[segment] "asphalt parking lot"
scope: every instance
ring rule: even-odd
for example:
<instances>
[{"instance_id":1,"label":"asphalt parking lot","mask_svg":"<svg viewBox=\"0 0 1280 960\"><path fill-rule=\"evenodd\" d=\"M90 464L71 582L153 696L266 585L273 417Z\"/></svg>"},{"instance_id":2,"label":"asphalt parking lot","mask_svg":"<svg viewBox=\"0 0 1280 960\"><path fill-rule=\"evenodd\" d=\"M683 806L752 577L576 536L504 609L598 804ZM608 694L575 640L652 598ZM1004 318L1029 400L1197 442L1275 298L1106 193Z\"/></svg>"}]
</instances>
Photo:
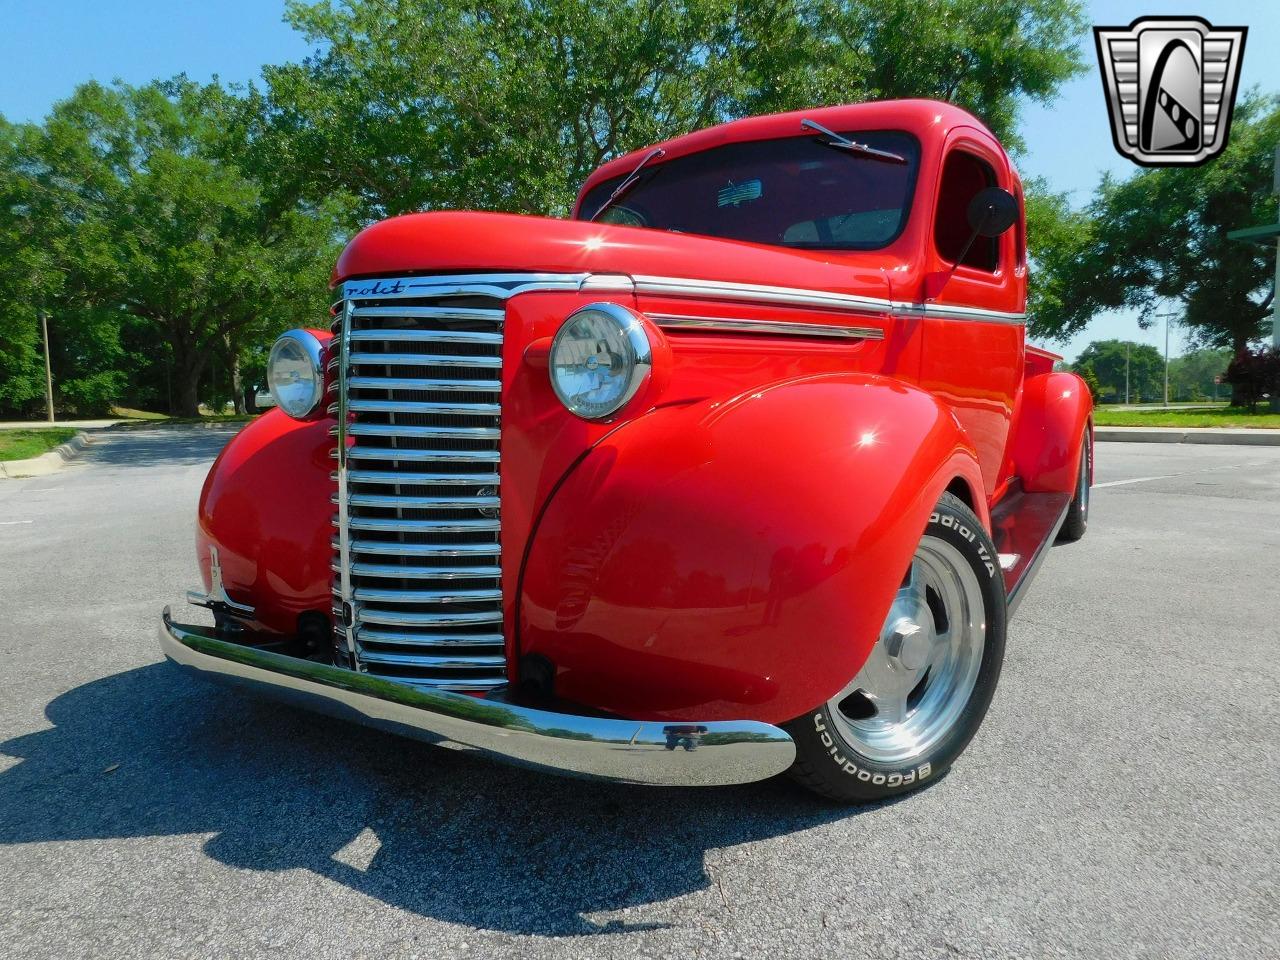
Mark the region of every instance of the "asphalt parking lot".
<instances>
[{"instance_id":1,"label":"asphalt parking lot","mask_svg":"<svg viewBox=\"0 0 1280 960\"><path fill-rule=\"evenodd\" d=\"M1100 443L1090 531L1079 544L1055 548L1013 622L1004 676L986 725L951 775L895 805L846 810L817 800L785 780L707 791L632 788L567 781L505 768L195 683L160 661L154 636L159 609L196 582L191 527L203 474L230 433L196 428L115 432L61 474L0 485L0 957L861 957L1232 957L1275 957L1280 949L1280 714L1280 448Z\"/></svg>"}]
</instances>

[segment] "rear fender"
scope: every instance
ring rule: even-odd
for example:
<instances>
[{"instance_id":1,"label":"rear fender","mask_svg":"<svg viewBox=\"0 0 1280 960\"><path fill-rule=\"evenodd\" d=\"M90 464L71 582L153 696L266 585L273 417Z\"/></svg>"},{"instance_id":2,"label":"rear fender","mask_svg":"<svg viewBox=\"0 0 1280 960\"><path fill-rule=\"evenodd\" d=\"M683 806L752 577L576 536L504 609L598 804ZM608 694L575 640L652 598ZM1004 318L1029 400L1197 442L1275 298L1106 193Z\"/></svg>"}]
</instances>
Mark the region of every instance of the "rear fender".
<instances>
[{"instance_id":1,"label":"rear fender","mask_svg":"<svg viewBox=\"0 0 1280 960\"><path fill-rule=\"evenodd\" d=\"M781 723L833 696L857 673L876 638L933 507L955 477L980 492L983 484L973 448L949 409L928 392L885 377L843 373L781 382L731 400L659 409L610 433L564 478L542 513L523 562L517 616L519 653L546 657L554 666L557 696L641 720L744 717ZM987 526L986 506L979 495L976 509Z\"/></svg>"},{"instance_id":2,"label":"rear fender","mask_svg":"<svg viewBox=\"0 0 1280 960\"><path fill-rule=\"evenodd\" d=\"M1026 491L1074 493L1081 452L1081 439L1085 430L1091 428L1092 401L1087 385L1075 373L1057 372L1037 375L1027 379L1024 385L1014 446L1014 470Z\"/></svg>"}]
</instances>

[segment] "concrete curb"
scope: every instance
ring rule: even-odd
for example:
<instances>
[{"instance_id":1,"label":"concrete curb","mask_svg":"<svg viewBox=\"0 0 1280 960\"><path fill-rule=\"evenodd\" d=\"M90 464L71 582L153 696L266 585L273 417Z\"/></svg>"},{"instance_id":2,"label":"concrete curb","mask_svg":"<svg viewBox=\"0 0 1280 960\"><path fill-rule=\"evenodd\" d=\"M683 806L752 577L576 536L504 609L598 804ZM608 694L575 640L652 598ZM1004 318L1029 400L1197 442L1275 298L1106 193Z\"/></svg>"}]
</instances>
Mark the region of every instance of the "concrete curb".
<instances>
[{"instance_id":1,"label":"concrete curb","mask_svg":"<svg viewBox=\"0 0 1280 960\"><path fill-rule=\"evenodd\" d=\"M42 476L56 472L64 467L70 460L75 459L92 440L88 434L82 431L67 442L46 453L36 457L22 460L0 462L0 478L24 478Z\"/></svg>"},{"instance_id":2,"label":"concrete curb","mask_svg":"<svg viewBox=\"0 0 1280 960\"><path fill-rule=\"evenodd\" d=\"M1280 430L1258 429L1203 428L1197 429L1125 427L1095 427L1095 440L1101 442L1180 443L1203 444L1280 446Z\"/></svg>"}]
</instances>

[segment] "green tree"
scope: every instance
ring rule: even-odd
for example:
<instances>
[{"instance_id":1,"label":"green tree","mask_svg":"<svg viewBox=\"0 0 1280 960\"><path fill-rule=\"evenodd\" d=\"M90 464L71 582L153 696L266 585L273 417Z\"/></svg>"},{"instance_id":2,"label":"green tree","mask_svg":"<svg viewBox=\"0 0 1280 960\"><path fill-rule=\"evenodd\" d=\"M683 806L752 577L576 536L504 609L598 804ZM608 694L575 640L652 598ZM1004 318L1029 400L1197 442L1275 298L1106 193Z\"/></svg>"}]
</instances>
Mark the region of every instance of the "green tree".
<instances>
[{"instance_id":1,"label":"green tree","mask_svg":"<svg viewBox=\"0 0 1280 960\"><path fill-rule=\"evenodd\" d=\"M1075 39L1084 25L1081 3L1046 0L778 0L754 4L697 0L290 0L287 16L317 47L304 63L266 68L266 88L237 91L179 80L140 87L83 85L41 125L0 125L0 251L8 268L0 281L0 407L30 410L44 393L37 313L48 310L59 402L88 411L123 400L192 414L201 398L216 404L233 393L238 368L253 366L245 386L261 372L262 345L282 328L322 317L326 275L339 239L363 221L412 210L463 207L564 215L586 175L603 161L635 147L745 114L878 98L924 96L948 99L972 110L1014 146L1019 103L1050 100L1061 82L1083 67Z\"/></svg>"},{"instance_id":2,"label":"green tree","mask_svg":"<svg viewBox=\"0 0 1280 960\"><path fill-rule=\"evenodd\" d=\"M747 31L748 51L760 47L774 52L773 72L786 79L775 92L768 72L757 70L751 74L752 88L763 94L747 101L749 109L787 110L819 103L830 104L875 99L926 97L953 102L977 114L1008 147L1022 147L1017 127L1019 106L1026 100L1052 102L1060 84L1083 69L1077 44L1088 23L1080 3L1045 0L862 0L820 0L780 5L792 9L806 28L805 60L761 30Z\"/></svg>"},{"instance_id":3,"label":"green tree","mask_svg":"<svg viewBox=\"0 0 1280 960\"><path fill-rule=\"evenodd\" d=\"M320 197L337 188L358 196L363 219L423 209L460 207L564 215L584 178L603 161L637 147L745 114L888 97L927 96L951 100L972 109L1005 138L1016 143L1017 107L1024 100L1050 100L1061 82L1082 68L1076 40L1084 24L1080 4L1035 0L877 0L788 0L743 5L727 0L352 0L309 4L291 0L286 16L320 51L303 63L266 69L269 90L259 134L274 179L302 196Z\"/></svg>"},{"instance_id":4,"label":"green tree","mask_svg":"<svg viewBox=\"0 0 1280 960\"><path fill-rule=\"evenodd\" d=\"M1221 156L1205 166L1143 170L1124 180L1105 178L1085 213L1088 227L1057 236L1057 250L1039 266L1046 274L1041 289L1055 292L1038 303L1035 329L1060 339L1082 330L1095 315L1108 310L1137 309L1142 327L1155 322L1155 313L1172 305L1181 308L1181 324L1197 346L1229 348L1233 354L1260 337L1271 310L1274 263L1272 250L1227 240L1228 230L1276 219L1276 199L1272 191L1274 148L1280 140L1280 99L1255 95L1246 97L1237 107L1229 145Z\"/></svg>"},{"instance_id":5,"label":"green tree","mask_svg":"<svg viewBox=\"0 0 1280 960\"><path fill-rule=\"evenodd\" d=\"M1223 348L1194 350L1170 361L1170 384L1171 398L1181 400L1206 400L1224 391L1215 383L1215 378L1223 378L1232 359L1231 350Z\"/></svg>"},{"instance_id":6,"label":"green tree","mask_svg":"<svg viewBox=\"0 0 1280 960\"><path fill-rule=\"evenodd\" d=\"M1099 386L1099 394L1111 402L1124 402L1126 394L1126 357L1128 367L1129 395L1132 402L1159 400L1163 395L1164 360L1160 352L1152 346L1113 339L1092 342L1080 353L1072 368L1083 376L1085 370L1091 370Z\"/></svg>"},{"instance_id":7,"label":"green tree","mask_svg":"<svg viewBox=\"0 0 1280 960\"><path fill-rule=\"evenodd\" d=\"M1056 320L1069 310L1080 294L1073 286L1073 268L1080 249L1087 244L1094 224L1087 213L1072 209L1065 195L1053 192L1044 179L1034 179L1025 184L1025 207L1029 258L1028 285L1028 335L1034 338L1051 340L1068 338Z\"/></svg>"},{"instance_id":8,"label":"green tree","mask_svg":"<svg viewBox=\"0 0 1280 960\"><path fill-rule=\"evenodd\" d=\"M170 83L109 89L90 82L57 106L42 127L26 126L11 137L5 174L28 202L11 204L17 247L39 241L47 255L26 270L36 294L26 299L45 304L53 317L54 355L62 398L80 409L105 407L146 381L157 395L157 384L166 380L165 398L173 412L194 416L211 360L237 358L245 341L267 338L282 328L324 317L326 275L336 249L338 210L335 202L305 207L273 201L273 192L235 162L226 136L236 127L240 102L218 86L201 86L181 79ZM7 291L3 312L30 313L21 291ZM230 381L234 363L225 363L220 379Z\"/></svg>"},{"instance_id":9,"label":"green tree","mask_svg":"<svg viewBox=\"0 0 1280 960\"><path fill-rule=\"evenodd\" d=\"M41 277L52 278L47 245L42 228L43 198L23 176L19 164L27 131L0 118L0 208L10 215L0 218L0 255L6 267L0 273L0 409L26 410L44 391L38 310L42 298Z\"/></svg>"},{"instance_id":10,"label":"green tree","mask_svg":"<svg viewBox=\"0 0 1280 960\"><path fill-rule=\"evenodd\" d=\"M1101 402L1102 398L1101 386L1091 366L1087 364L1083 364L1077 371L1088 389L1092 400L1095 404Z\"/></svg>"}]
</instances>

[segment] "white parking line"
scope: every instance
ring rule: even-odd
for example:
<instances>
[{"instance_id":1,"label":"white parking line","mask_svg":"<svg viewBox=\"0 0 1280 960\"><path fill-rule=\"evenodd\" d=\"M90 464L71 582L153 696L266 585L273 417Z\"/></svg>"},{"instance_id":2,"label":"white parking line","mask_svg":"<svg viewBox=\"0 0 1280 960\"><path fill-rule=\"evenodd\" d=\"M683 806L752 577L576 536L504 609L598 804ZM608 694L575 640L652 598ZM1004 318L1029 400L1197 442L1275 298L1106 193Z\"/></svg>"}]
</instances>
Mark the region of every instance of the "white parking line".
<instances>
[{"instance_id":1,"label":"white parking line","mask_svg":"<svg viewBox=\"0 0 1280 960\"><path fill-rule=\"evenodd\" d=\"M30 524L34 522L33 520L18 520L16 521L0 521L0 526L9 525Z\"/></svg>"},{"instance_id":2,"label":"white parking line","mask_svg":"<svg viewBox=\"0 0 1280 960\"><path fill-rule=\"evenodd\" d=\"M1092 484L1092 489L1097 489L1164 479L1169 479L1235 469L1270 465L1274 461L1261 460L1243 462L1218 465L1197 470L1183 472L1179 474L1132 478Z\"/></svg>"},{"instance_id":3,"label":"white parking line","mask_svg":"<svg viewBox=\"0 0 1280 960\"><path fill-rule=\"evenodd\" d=\"M1177 475L1166 475L1125 479L1093 484L1093 489L1138 483L1162 479L1166 479L1177 476L1182 476L1182 474Z\"/></svg>"}]
</instances>

